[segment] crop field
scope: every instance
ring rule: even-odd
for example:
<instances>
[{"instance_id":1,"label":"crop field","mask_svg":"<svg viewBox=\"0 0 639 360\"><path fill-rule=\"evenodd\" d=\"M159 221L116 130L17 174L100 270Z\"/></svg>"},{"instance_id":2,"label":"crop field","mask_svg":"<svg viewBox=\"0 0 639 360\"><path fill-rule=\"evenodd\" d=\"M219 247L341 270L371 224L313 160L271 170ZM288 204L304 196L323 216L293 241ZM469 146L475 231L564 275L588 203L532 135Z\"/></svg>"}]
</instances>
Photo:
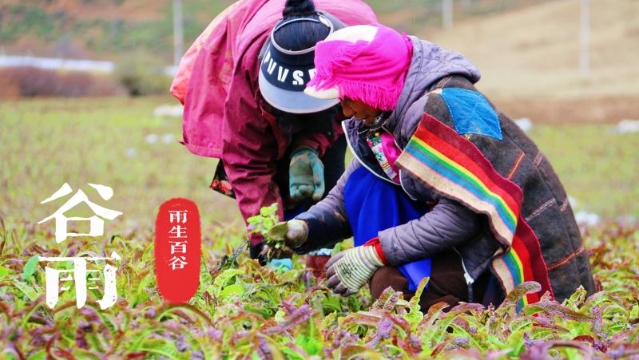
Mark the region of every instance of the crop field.
<instances>
[{"instance_id":1,"label":"crop field","mask_svg":"<svg viewBox=\"0 0 639 360\"><path fill-rule=\"evenodd\" d=\"M368 289L346 299L336 295L304 269L304 258L295 257L293 270L283 273L259 265L243 250L234 262L227 259L244 241L244 226L234 201L208 189L217 160L191 155L181 144L181 119L153 114L158 105L178 103L170 97L141 98L51 99L0 101L0 359L220 359L255 358L288 359L451 359L536 359L559 358L639 359L639 195L639 162L636 155L637 133L620 133L611 123L565 124L534 124L528 132L555 167L574 203L596 278L602 290L587 299L580 290L562 304L545 298L516 312L515 303L524 293L535 289L535 284L526 284L510 294L506 302L497 308L464 303L445 313L439 305L422 315L416 302L390 290L377 302L370 301ZM197 203L201 219L202 247L199 290L187 304L173 305L164 302L157 288L154 260L154 225L159 206L171 198L185 198ZM121 258L104 261L115 268L117 299L111 307L102 310L98 301L105 295L105 286L88 287L86 303L78 308L76 287L61 290L55 306L48 306L44 257L109 257L115 251ZM55 221L44 221L61 206L62 200L46 201L66 183L75 192L82 189L95 204L123 213L112 221L106 221L103 235L72 237L57 243ZM100 198L90 184L106 185L114 190L111 199ZM92 215L90 207L77 207L75 216ZM70 270L72 265L60 262L58 269Z\"/></svg>"}]
</instances>

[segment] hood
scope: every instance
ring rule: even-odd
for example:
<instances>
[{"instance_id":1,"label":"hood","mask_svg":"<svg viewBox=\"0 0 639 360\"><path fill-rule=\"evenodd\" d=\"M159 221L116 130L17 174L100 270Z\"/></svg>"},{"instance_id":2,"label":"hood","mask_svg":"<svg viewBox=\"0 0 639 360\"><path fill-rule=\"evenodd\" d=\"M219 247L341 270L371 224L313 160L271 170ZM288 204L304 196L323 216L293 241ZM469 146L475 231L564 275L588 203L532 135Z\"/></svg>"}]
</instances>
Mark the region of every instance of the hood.
<instances>
[{"instance_id":1,"label":"hood","mask_svg":"<svg viewBox=\"0 0 639 360\"><path fill-rule=\"evenodd\" d=\"M411 36L413 43L413 54L409 70L400 96L395 109L388 120L387 125L390 128L395 128L395 124L404 117L411 106L413 104L436 86L439 80L450 75L459 75L468 78L473 84L480 80L480 72L468 59L458 52L445 48L425 40L421 40L415 37Z\"/></svg>"}]
</instances>

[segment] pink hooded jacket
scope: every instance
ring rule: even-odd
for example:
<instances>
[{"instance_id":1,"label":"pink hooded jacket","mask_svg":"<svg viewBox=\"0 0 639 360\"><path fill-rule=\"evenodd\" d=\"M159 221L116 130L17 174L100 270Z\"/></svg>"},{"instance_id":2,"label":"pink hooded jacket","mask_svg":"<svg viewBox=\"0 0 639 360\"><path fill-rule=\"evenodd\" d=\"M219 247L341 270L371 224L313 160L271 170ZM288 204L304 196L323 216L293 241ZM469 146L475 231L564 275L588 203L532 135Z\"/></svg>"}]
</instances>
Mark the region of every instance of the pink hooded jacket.
<instances>
[{"instance_id":1,"label":"pink hooded jacket","mask_svg":"<svg viewBox=\"0 0 639 360\"><path fill-rule=\"evenodd\" d=\"M281 18L285 0L240 0L231 5L215 18L184 55L169 91L184 105L183 130L183 143L192 154L222 159L244 220L258 213L260 208L278 202L282 219L282 202L278 186L273 179L276 172L276 160L282 158L290 144L286 134L277 126L276 119L263 111L263 100L258 87L259 53L273 27ZM347 25L369 24L377 21L374 11L361 0L314 0L316 9L328 12ZM309 138L296 140L295 146L306 145L317 149L320 157L335 139L322 134L316 134Z\"/></svg>"}]
</instances>

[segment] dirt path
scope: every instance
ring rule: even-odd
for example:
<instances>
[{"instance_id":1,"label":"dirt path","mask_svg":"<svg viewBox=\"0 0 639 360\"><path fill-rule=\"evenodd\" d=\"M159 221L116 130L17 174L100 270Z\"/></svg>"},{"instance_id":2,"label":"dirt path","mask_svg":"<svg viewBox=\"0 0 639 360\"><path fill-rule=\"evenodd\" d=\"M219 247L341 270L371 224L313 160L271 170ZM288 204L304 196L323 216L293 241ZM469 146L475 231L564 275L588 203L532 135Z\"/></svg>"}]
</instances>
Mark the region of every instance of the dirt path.
<instances>
[{"instance_id":1,"label":"dirt path","mask_svg":"<svg viewBox=\"0 0 639 360\"><path fill-rule=\"evenodd\" d=\"M512 118L527 118L536 123L558 124L567 123L617 123L623 119L639 120L639 96L620 96L616 97L587 98L569 99L501 99L495 98L491 99L498 107Z\"/></svg>"}]
</instances>

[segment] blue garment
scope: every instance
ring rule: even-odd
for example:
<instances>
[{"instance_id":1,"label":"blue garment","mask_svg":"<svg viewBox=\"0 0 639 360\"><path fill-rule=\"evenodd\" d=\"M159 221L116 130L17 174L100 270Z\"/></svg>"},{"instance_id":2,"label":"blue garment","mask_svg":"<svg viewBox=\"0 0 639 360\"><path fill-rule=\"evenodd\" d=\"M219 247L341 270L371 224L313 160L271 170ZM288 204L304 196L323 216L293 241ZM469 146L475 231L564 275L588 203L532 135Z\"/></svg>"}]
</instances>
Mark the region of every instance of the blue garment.
<instances>
[{"instance_id":1,"label":"blue garment","mask_svg":"<svg viewBox=\"0 0 639 360\"><path fill-rule=\"evenodd\" d=\"M499 117L491 105L485 97L480 92L459 88L444 88L441 92L441 97L445 100L453 120L456 132L462 135L471 134L476 134L488 136L501 140L503 139Z\"/></svg>"},{"instance_id":2,"label":"blue garment","mask_svg":"<svg viewBox=\"0 0 639 360\"><path fill-rule=\"evenodd\" d=\"M293 267L292 259L290 258L284 258L282 259L273 259L269 261L268 265L276 270L281 273L286 272L292 269Z\"/></svg>"},{"instance_id":3,"label":"blue garment","mask_svg":"<svg viewBox=\"0 0 639 360\"><path fill-rule=\"evenodd\" d=\"M420 217L428 211L427 205L411 200L398 185L394 185L379 178L363 167L359 167L350 176L344 188L344 200L346 212L352 229L355 246L360 246L369 240L378 236L378 232L407 222ZM424 259L398 266L399 271L409 280L409 291L415 291L421 280L431 274L431 259Z\"/></svg>"}]
</instances>

